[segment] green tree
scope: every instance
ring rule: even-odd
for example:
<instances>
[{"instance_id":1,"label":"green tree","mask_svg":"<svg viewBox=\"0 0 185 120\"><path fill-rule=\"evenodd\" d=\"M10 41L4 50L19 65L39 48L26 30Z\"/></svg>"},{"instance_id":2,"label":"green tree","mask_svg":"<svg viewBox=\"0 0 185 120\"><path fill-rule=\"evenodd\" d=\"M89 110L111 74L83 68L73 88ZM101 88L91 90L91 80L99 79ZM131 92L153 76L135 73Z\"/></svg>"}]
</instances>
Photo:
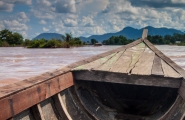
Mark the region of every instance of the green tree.
<instances>
[{"instance_id":1,"label":"green tree","mask_svg":"<svg viewBox=\"0 0 185 120\"><path fill-rule=\"evenodd\" d=\"M22 35L16 32L14 32L13 35L13 44L20 45L23 43L23 39Z\"/></svg>"},{"instance_id":2,"label":"green tree","mask_svg":"<svg viewBox=\"0 0 185 120\"><path fill-rule=\"evenodd\" d=\"M94 44L99 42L95 39L91 39L91 44Z\"/></svg>"},{"instance_id":3,"label":"green tree","mask_svg":"<svg viewBox=\"0 0 185 120\"><path fill-rule=\"evenodd\" d=\"M64 35L62 35L62 39L66 42L67 46L68 49L70 46L69 42L71 42L69 41L73 39L73 38L71 33L65 33L65 37Z\"/></svg>"},{"instance_id":4,"label":"green tree","mask_svg":"<svg viewBox=\"0 0 185 120\"><path fill-rule=\"evenodd\" d=\"M13 46L20 45L23 43L23 39L22 35L16 32L12 33L12 32L6 29L5 29L1 31L0 32L0 39L1 43L6 41L9 45Z\"/></svg>"}]
</instances>

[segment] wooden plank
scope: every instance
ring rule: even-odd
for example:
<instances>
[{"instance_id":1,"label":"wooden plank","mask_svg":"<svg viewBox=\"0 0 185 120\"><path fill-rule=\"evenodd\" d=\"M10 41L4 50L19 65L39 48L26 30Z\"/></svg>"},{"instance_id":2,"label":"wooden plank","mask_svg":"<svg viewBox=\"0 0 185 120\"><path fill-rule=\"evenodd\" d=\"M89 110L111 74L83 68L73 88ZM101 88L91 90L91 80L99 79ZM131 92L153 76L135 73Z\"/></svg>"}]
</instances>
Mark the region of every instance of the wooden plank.
<instances>
[{"instance_id":1,"label":"wooden plank","mask_svg":"<svg viewBox=\"0 0 185 120\"><path fill-rule=\"evenodd\" d=\"M178 95L177 98L174 103L165 114L166 115L161 116L160 120L169 120L173 118L173 120L179 120L181 119L176 119L177 116L178 118L178 114L180 111L183 112L185 111L181 109L184 109L185 105L184 107L184 102L185 102L182 98L182 97Z\"/></svg>"},{"instance_id":2,"label":"wooden plank","mask_svg":"<svg viewBox=\"0 0 185 120\"><path fill-rule=\"evenodd\" d=\"M42 110L40 106L40 104L37 104L33 106L32 105L31 110L35 119L38 120L45 120L45 119L43 115Z\"/></svg>"},{"instance_id":3,"label":"wooden plank","mask_svg":"<svg viewBox=\"0 0 185 120\"><path fill-rule=\"evenodd\" d=\"M45 120L57 120L61 117L59 117L57 112L53 103L53 100L51 98L47 98L49 99L46 99L38 104L40 104L40 107Z\"/></svg>"},{"instance_id":4,"label":"wooden plank","mask_svg":"<svg viewBox=\"0 0 185 120\"><path fill-rule=\"evenodd\" d=\"M118 53L114 53L112 54L107 56L96 60L89 63L85 64L81 66L79 66L71 70L91 70L95 68L97 68L113 57L113 56L117 54Z\"/></svg>"},{"instance_id":5,"label":"wooden plank","mask_svg":"<svg viewBox=\"0 0 185 120\"><path fill-rule=\"evenodd\" d=\"M163 76L164 74L162 69L161 58L160 58L156 55L155 54L154 61L152 69L152 75L158 75Z\"/></svg>"},{"instance_id":6,"label":"wooden plank","mask_svg":"<svg viewBox=\"0 0 185 120\"><path fill-rule=\"evenodd\" d=\"M143 42L134 47L136 48L135 50L133 46L133 48L130 48L130 50L134 50L133 51L131 58L131 61L128 68L127 67L126 73L130 73L131 71L134 67L136 63L137 63L145 49L146 46Z\"/></svg>"},{"instance_id":7,"label":"wooden plank","mask_svg":"<svg viewBox=\"0 0 185 120\"><path fill-rule=\"evenodd\" d=\"M148 30L149 29L145 29L143 30L142 39L143 39L147 38Z\"/></svg>"},{"instance_id":8,"label":"wooden plank","mask_svg":"<svg viewBox=\"0 0 185 120\"><path fill-rule=\"evenodd\" d=\"M130 48L137 45L142 42L142 39L139 39L131 43L121 47L114 50L109 51L95 56L91 57L81 61L79 61L69 65L70 66L66 66L65 68L62 69L68 69L66 70L71 69L73 71L72 69L77 67L91 62L104 57L117 52L122 51L126 49Z\"/></svg>"},{"instance_id":9,"label":"wooden plank","mask_svg":"<svg viewBox=\"0 0 185 120\"><path fill-rule=\"evenodd\" d=\"M59 97L61 101L60 106L62 106L62 110L65 111L65 112L69 119L74 120L93 120L88 116L87 111L85 111L81 110L85 107L82 105L79 106L79 102L81 102L77 100L76 102L76 99L73 99L74 96L71 93L69 89L71 88L65 90L61 92L60 91L60 95Z\"/></svg>"},{"instance_id":10,"label":"wooden plank","mask_svg":"<svg viewBox=\"0 0 185 120\"><path fill-rule=\"evenodd\" d=\"M165 55L160 51L151 43L147 40L145 38L144 43L146 43L149 48L153 51L155 52L153 53L156 53L160 58L166 62L174 69L179 73L180 73L183 78L185 78L185 70L183 69L173 61Z\"/></svg>"},{"instance_id":11,"label":"wooden plank","mask_svg":"<svg viewBox=\"0 0 185 120\"><path fill-rule=\"evenodd\" d=\"M162 60L161 60L163 72L164 72L164 76L167 77L171 77L178 78L183 77L178 73L170 66L165 62Z\"/></svg>"},{"instance_id":12,"label":"wooden plank","mask_svg":"<svg viewBox=\"0 0 185 120\"><path fill-rule=\"evenodd\" d=\"M74 79L77 80L95 81L102 82L109 82L114 83L127 84L140 85L151 86L164 87L175 88L179 88L182 79L180 78L170 78L158 76L138 75L130 75L122 73L116 73L100 71L75 71L74 74Z\"/></svg>"},{"instance_id":13,"label":"wooden plank","mask_svg":"<svg viewBox=\"0 0 185 120\"><path fill-rule=\"evenodd\" d=\"M181 85L178 92L184 100L185 98L185 80L182 80Z\"/></svg>"},{"instance_id":14,"label":"wooden plank","mask_svg":"<svg viewBox=\"0 0 185 120\"><path fill-rule=\"evenodd\" d=\"M129 72L134 66L137 61L144 50L145 45L142 43L138 44L138 45L133 47L126 50L122 56L118 59L114 65L114 66L111 67L110 71L113 72L128 73L129 73Z\"/></svg>"},{"instance_id":15,"label":"wooden plank","mask_svg":"<svg viewBox=\"0 0 185 120\"><path fill-rule=\"evenodd\" d=\"M26 89L22 91L17 92L9 96L4 97L0 99L0 103L5 104L7 104L2 106L1 105L0 114L1 112L0 119L7 119L21 112L38 103L46 99L63 90L73 85L74 85L73 78L73 76L71 72L69 72L58 77L51 79L44 83L41 83L32 87Z\"/></svg>"},{"instance_id":16,"label":"wooden plank","mask_svg":"<svg viewBox=\"0 0 185 120\"><path fill-rule=\"evenodd\" d=\"M115 63L120 57L124 52L125 51L122 51L117 53L109 59L104 63L99 66L94 68L94 70L107 71L109 71L110 70L112 66L114 66Z\"/></svg>"},{"instance_id":17,"label":"wooden plank","mask_svg":"<svg viewBox=\"0 0 185 120\"><path fill-rule=\"evenodd\" d=\"M110 69L111 72L117 72L126 73L127 70L131 62L131 58L132 58L133 51L132 51L128 49L124 52L124 53L115 63Z\"/></svg>"},{"instance_id":18,"label":"wooden plank","mask_svg":"<svg viewBox=\"0 0 185 120\"><path fill-rule=\"evenodd\" d=\"M116 120L146 120L146 117L137 115L125 114L116 114L116 117L115 115Z\"/></svg>"},{"instance_id":19,"label":"wooden plank","mask_svg":"<svg viewBox=\"0 0 185 120\"><path fill-rule=\"evenodd\" d=\"M155 53L148 48L145 48L145 50L142 54L140 58L133 69L132 70L131 74L146 75L151 75L151 73L154 57Z\"/></svg>"}]
</instances>

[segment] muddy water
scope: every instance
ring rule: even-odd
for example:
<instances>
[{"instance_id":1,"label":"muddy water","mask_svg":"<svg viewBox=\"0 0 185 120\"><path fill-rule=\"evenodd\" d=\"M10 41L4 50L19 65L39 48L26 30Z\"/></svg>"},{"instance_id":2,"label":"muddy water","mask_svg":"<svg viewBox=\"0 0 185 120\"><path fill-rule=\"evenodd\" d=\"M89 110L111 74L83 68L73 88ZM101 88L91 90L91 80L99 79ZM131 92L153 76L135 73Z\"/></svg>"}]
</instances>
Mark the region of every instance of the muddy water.
<instances>
[{"instance_id":1,"label":"muddy water","mask_svg":"<svg viewBox=\"0 0 185 120\"><path fill-rule=\"evenodd\" d=\"M5 48L1 47L0 50L0 86L1 86L15 82L21 80L49 71L59 68L61 68L69 64L89 57L95 55L114 49L121 46L105 46L97 47L89 46L87 47L82 47L66 49L62 48L56 49L28 49L20 47L11 47ZM185 47L181 46L170 46L164 45L166 46L156 46L157 48L163 52L173 60L179 65L185 69Z\"/></svg>"}]
</instances>

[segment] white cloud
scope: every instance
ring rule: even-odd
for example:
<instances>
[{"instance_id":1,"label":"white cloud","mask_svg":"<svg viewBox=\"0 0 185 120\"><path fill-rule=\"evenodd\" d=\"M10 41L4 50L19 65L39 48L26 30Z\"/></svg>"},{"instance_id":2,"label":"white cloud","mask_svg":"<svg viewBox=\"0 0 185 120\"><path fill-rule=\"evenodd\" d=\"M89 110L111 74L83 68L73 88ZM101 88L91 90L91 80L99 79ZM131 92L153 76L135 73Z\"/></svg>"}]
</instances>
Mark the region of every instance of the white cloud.
<instances>
[{"instance_id":1,"label":"white cloud","mask_svg":"<svg viewBox=\"0 0 185 120\"><path fill-rule=\"evenodd\" d=\"M93 19L93 16L83 16L81 21L83 26L87 27L91 27L95 26Z\"/></svg>"},{"instance_id":2,"label":"white cloud","mask_svg":"<svg viewBox=\"0 0 185 120\"><path fill-rule=\"evenodd\" d=\"M44 27L43 26L43 31L46 32L50 31L48 30L50 29L48 29Z\"/></svg>"},{"instance_id":3,"label":"white cloud","mask_svg":"<svg viewBox=\"0 0 185 120\"><path fill-rule=\"evenodd\" d=\"M14 20L10 21L8 20L4 20L4 24L6 28L10 29L12 31L24 31L28 30L28 29L27 25L19 22L20 21Z\"/></svg>"},{"instance_id":4,"label":"white cloud","mask_svg":"<svg viewBox=\"0 0 185 120\"><path fill-rule=\"evenodd\" d=\"M76 21L72 19L65 19L64 21L64 25L68 27L74 27L78 25L77 21Z\"/></svg>"},{"instance_id":5,"label":"white cloud","mask_svg":"<svg viewBox=\"0 0 185 120\"><path fill-rule=\"evenodd\" d=\"M9 4L5 2L1 1L0 2L0 11L4 11L11 12L13 9L14 5L13 4Z\"/></svg>"},{"instance_id":6,"label":"white cloud","mask_svg":"<svg viewBox=\"0 0 185 120\"><path fill-rule=\"evenodd\" d=\"M42 24L46 24L47 22L44 20L42 20L38 23Z\"/></svg>"},{"instance_id":7,"label":"white cloud","mask_svg":"<svg viewBox=\"0 0 185 120\"><path fill-rule=\"evenodd\" d=\"M36 17L42 19L55 19L56 15L51 12L47 11L48 10L44 11L41 11L32 9L31 11L34 15Z\"/></svg>"},{"instance_id":8,"label":"white cloud","mask_svg":"<svg viewBox=\"0 0 185 120\"><path fill-rule=\"evenodd\" d=\"M26 12L21 12L19 13L18 14L18 20L22 22L26 22L30 20L29 19L25 13Z\"/></svg>"}]
</instances>

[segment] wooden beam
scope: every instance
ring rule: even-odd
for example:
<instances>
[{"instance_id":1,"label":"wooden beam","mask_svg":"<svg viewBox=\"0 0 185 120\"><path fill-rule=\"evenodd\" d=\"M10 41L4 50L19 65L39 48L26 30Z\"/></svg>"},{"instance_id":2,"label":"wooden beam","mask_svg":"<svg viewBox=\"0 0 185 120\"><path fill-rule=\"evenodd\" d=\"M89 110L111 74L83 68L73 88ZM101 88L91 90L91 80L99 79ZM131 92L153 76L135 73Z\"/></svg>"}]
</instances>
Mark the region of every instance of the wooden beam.
<instances>
[{"instance_id":1,"label":"wooden beam","mask_svg":"<svg viewBox=\"0 0 185 120\"><path fill-rule=\"evenodd\" d=\"M24 90L17 92L14 94L9 95L11 96L6 96L2 98L0 98L0 103L1 107L0 112L0 120L4 120L9 118L19 113L44 100L56 94L65 89L70 87L70 86L74 85L72 73L70 72L67 73L59 76L58 76L47 81L33 86ZM5 93L5 90L4 91Z\"/></svg>"},{"instance_id":2,"label":"wooden beam","mask_svg":"<svg viewBox=\"0 0 185 120\"><path fill-rule=\"evenodd\" d=\"M145 29L143 30L142 39L144 40L146 37L147 39L148 29Z\"/></svg>"},{"instance_id":3,"label":"wooden beam","mask_svg":"<svg viewBox=\"0 0 185 120\"><path fill-rule=\"evenodd\" d=\"M75 71L74 73L73 71L74 79L77 80L95 81L100 82L109 82L114 83L127 84L140 85L149 86L164 87L175 88L179 88L182 78L170 78L158 76L153 75L149 76L139 75L130 75L122 73L102 72L104 71Z\"/></svg>"},{"instance_id":4,"label":"wooden beam","mask_svg":"<svg viewBox=\"0 0 185 120\"><path fill-rule=\"evenodd\" d=\"M38 105L34 105L32 108L31 106L31 110L35 119L38 120L45 120L45 118L44 118L40 104L36 104Z\"/></svg>"}]
</instances>

